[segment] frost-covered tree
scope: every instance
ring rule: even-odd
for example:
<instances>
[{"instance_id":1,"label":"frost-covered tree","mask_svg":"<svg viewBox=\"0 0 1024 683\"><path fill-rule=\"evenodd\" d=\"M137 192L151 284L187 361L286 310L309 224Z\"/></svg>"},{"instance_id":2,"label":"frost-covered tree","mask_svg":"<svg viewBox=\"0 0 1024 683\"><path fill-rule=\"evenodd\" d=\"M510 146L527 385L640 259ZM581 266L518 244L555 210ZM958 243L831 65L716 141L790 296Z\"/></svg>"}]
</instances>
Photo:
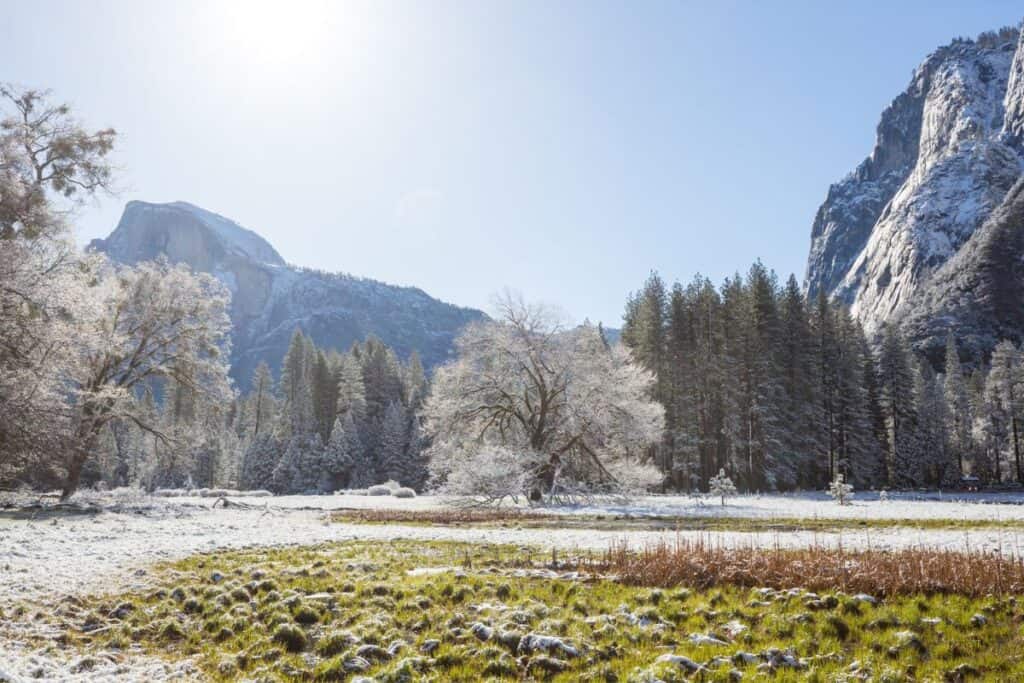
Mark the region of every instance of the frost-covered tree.
<instances>
[{"instance_id":1,"label":"frost-covered tree","mask_svg":"<svg viewBox=\"0 0 1024 683\"><path fill-rule=\"evenodd\" d=\"M353 469L359 463L363 462L365 457L361 438L352 413L348 412L342 417L338 417L332 429L330 438L325 447L322 463L322 490L334 490L350 484L353 474Z\"/></svg>"},{"instance_id":2,"label":"frost-covered tree","mask_svg":"<svg viewBox=\"0 0 1024 683\"><path fill-rule=\"evenodd\" d=\"M277 415L277 407L273 377L269 367L265 362L260 362L256 369L250 385L251 389L243 402L243 413L239 420L239 435L242 439L251 440L274 429Z\"/></svg>"},{"instance_id":3,"label":"frost-covered tree","mask_svg":"<svg viewBox=\"0 0 1024 683\"><path fill-rule=\"evenodd\" d=\"M324 443L328 440L335 420L338 395L338 386L336 377L329 367L327 359L322 350L316 350L311 371L311 397L315 420L315 428Z\"/></svg>"},{"instance_id":4,"label":"frost-covered tree","mask_svg":"<svg viewBox=\"0 0 1024 683\"><path fill-rule=\"evenodd\" d=\"M854 487L846 481L843 473L837 473L834 479L831 483L828 489L829 496L841 505L845 505L849 504L854 494Z\"/></svg>"},{"instance_id":5,"label":"frost-covered tree","mask_svg":"<svg viewBox=\"0 0 1024 683\"><path fill-rule=\"evenodd\" d=\"M53 103L47 92L0 85L0 445L0 481L21 471L27 480L52 484L62 473L62 454L71 446L75 414L67 392L68 379L81 362L82 345L77 322L96 302L88 293L99 259L83 254L76 246L69 221L77 204L110 187L112 172L107 158L117 134L111 129L90 131L76 121L67 105Z\"/></svg>"},{"instance_id":6,"label":"frost-covered tree","mask_svg":"<svg viewBox=\"0 0 1024 683\"><path fill-rule=\"evenodd\" d=\"M280 440L270 432L263 432L251 441L243 456L239 481L239 487L246 490L263 489L270 489L273 485L273 476L284 447Z\"/></svg>"},{"instance_id":7,"label":"frost-covered tree","mask_svg":"<svg viewBox=\"0 0 1024 683\"><path fill-rule=\"evenodd\" d=\"M408 417L404 408L401 403L396 401L389 404L384 417L379 444L380 473L383 480L394 480L405 486L412 486L413 473L408 457L409 433L410 426Z\"/></svg>"},{"instance_id":8,"label":"frost-covered tree","mask_svg":"<svg viewBox=\"0 0 1024 683\"><path fill-rule=\"evenodd\" d=\"M279 388L282 403L281 410L282 414L281 427L289 438L293 436L306 436L316 430L316 418L313 401L313 366L316 360L314 347L298 327L294 332L282 364Z\"/></svg>"},{"instance_id":9,"label":"frost-covered tree","mask_svg":"<svg viewBox=\"0 0 1024 683\"><path fill-rule=\"evenodd\" d=\"M461 479L468 485L474 477L484 480L494 473L481 464L480 453L500 449L520 454L527 485L524 490L506 492L539 498L564 492L642 488L658 481L661 475L641 463L646 448L662 436L664 409L649 398L653 380L651 373L636 364L623 347L608 349L594 327L564 328L548 308L528 305L508 295L498 301L498 320L471 324L456 341L457 359L439 368L424 413L430 439L431 469L438 481ZM470 486L460 493L477 494Z\"/></svg>"},{"instance_id":10,"label":"frost-covered tree","mask_svg":"<svg viewBox=\"0 0 1024 683\"><path fill-rule=\"evenodd\" d=\"M423 491L426 487L430 478L429 461L426 451L425 441L418 417L413 416L410 422L409 433L406 454L406 468L407 486L418 491Z\"/></svg>"},{"instance_id":11,"label":"frost-covered tree","mask_svg":"<svg viewBox=\"0 0 1024 683\"><path fill-rule=\"evenodd\" d=\"M323 446L318 433L313 433L294 435L288 439L285 449L275 467L272 477L272 487L275 492L281 494L298 494L315 493L319 491L323 469Z\"/></svg>"},{"instance_id":12,"label":"frost-covered tree","mask_svg":"<svg viewBox=\"0 0 1024 683\"><path fill-rule=\"evenodd\" d=\"M731 479L727 476L724 469L720 469L718 474L710 478L708 484L709 492L714 496L720 498L721 505L725 506L727 498L737 495L737 490Z\"/></svg>"},{"instance_id":13,"label":"frost-covered tree","mask_svg":"<svg viewBox=\"0 0 1024 683\"><path fill-rule=\"evenodd\" d=\"M996 346L993 352L986 388L994 411L994 419L1003 421L1009 440L1009 452L1013 460L1014 475L1018 483L1024 483L1024 473L1022 473L1020 433L1019 421L1024 400L1024 386L1022 386L1022 369L1020 352L1012 342L1003 341Z\"/></svg>"},{"instance_id":14,"label":"frost-covered tree","mask_svg":"<svg viewBox=\"0 0 1024 683\"><path fill-rule=\"evenodd\" d=\"M160 426L145 422L145 413L140 408L139 396L146 386L155 381L168 382L214 403L231 401L231 390L227 375L230 322L227 311L230 293L210 275L192 273L183 266L173 266L165 262L141 263L133 268L110 269L94 287L99 303L90 317L79 319L77 342L84 348L82 361L73 376L76 413L73 446L67 456L67 475L61 495L68 497L78 488L83 466L94 453L100 433L110 421L127 420L175 445L175 437L161 432Z\"/></svg>"},{"instance_id":15,"label":"frost-covered tree","mask_svg":"<svg viewBox=\"0 0 1024 683\"><path fill-rule=\"evenodd\" d=\"M972 418L968 390L954 335L950 332L946 340L945 363L943 382L943 392L947 408L946 417L947 421L946 430L949 440L949 444L957 463L956 478L965 473L965 458L972 452L971 428Z\"/></svg>"},{"instance_id":16,"label":"frost-covered tree","mask_svg":"<svg viewBox=\"0 0 1024 683\"><path fill-rule=\"evenodd\" d=\"M359 360L353 353L343 354L335 370L336 382L338 389L338 396L335 411L338 416L351 415L355 424L360 425L366 420L366 399L362 368Z\"/></svg>"},{"instance_id":17,"label":"frost-covered tree","mask_svg":"<svg viewBox=\"0 0 1024 683\"><path fill-rule=\"evenodd\" d=\"M414 350L410 355L404 371L405 397L405 404L414 412L419 409L425 399L428 385L424 369L418 353Z\"/></svg>"},{"instance_id":18,"label":"frost-covered tree","mask_svg":"<svg viewBox=\"0 0 1024 683\"><path fill-rule=\"evenodd\" d=\"M942 377L936 377L928 363L921 363L916 379L917 413L916 436L920 473L916 479L928 486L937 487L947 486L955 484L959 477L956 459L950 448L950 437L948 429L950 423L949 412L942 386Z\"/></svg>"}]
</instances>

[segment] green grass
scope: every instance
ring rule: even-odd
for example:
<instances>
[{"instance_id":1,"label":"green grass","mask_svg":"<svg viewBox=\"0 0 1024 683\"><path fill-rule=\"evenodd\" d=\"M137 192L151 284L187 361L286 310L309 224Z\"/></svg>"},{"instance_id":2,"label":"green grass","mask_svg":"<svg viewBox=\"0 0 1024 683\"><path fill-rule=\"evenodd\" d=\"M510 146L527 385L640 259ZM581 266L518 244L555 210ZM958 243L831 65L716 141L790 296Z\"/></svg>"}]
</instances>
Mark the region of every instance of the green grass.
<instances>
[{"instance_id":1,"label":"green grass","mask_svg":"<svg viewBox=\"0 0 1024 683\"><path fill-rule=\"evenodd\" d=\"M853 681L849 668L857 661L869 681L958 680L951 672L964 664L979 672L978 680L1024 680L1023 607L1013 598L970 599L960 596L901 595L874 606L841 594L802 595L725 587L702 590L629 587L608 579L568 577L546 568L552 556L521 548L403 541L390 543L351 542L306 548L231 552L197 556L158 567L153 574L158 586L143 593L96 597L61 606L61 617L50 616L65 633L58 640L89 655L136 648L171 659L192 657L213 680L349 680L361 674L380 682L514 680L601 681L690 680L676 664L655 662L660 655L674 653L709 666L703 681L726 681L734 670L753 680L773 647L804 661L803 669L778 668L771 680ZM578 651L578 657L563 651L529 654L519 649L520 638L530 633L556 636ZM696 644L689 639L694 633L717 637L726 644ZM438 572L408 573L422 567L443 568ZM365 666L365 672L345 671L354 663ZM741 652L758 656L747 664Z\"/></svg>"}]
</instances>

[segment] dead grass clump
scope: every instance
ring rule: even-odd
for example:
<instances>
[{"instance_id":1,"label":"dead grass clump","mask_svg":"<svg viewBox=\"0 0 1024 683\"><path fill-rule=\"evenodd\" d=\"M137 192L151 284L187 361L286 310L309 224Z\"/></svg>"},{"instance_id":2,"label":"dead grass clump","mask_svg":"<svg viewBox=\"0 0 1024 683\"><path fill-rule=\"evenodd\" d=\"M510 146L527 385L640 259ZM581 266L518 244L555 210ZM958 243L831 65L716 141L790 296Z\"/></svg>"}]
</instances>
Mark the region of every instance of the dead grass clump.
<instances>
[{"instance_id":1,"label":"dead grass clump","mask_svg":"<svg viewBox=\"0 0 1024 683\"><path fill-rule=\"evenodd\" d=\"M458 507L449 509L427 510L377 509L357 509L335 512L332 519L337 522L382 523L401 523L447 525L500 523L557 519L556 515L513 508L479 507Z\"/></svg>"},{"instance_id":2,"label":"dead grass clump","mask_svg":"<svg viewBox=\"0 0 1024 683\"><path fill-rule=\"evenodd\" d=\"M725 548L703 541L680 540L670 543L660 543L636 551L620 543L598 557L580 560L581 569L615 575L625 584L656 587L689 586L701 589L728 584L748 587L791 588L796 586L819 591L841 591L882 596L914 594L959 594L973 597L1024 593L1024 560L995 553L976 552L966 553L928 549L850 551L836 548L812 547L801 549Z\"/></svg>"}]
</instances>

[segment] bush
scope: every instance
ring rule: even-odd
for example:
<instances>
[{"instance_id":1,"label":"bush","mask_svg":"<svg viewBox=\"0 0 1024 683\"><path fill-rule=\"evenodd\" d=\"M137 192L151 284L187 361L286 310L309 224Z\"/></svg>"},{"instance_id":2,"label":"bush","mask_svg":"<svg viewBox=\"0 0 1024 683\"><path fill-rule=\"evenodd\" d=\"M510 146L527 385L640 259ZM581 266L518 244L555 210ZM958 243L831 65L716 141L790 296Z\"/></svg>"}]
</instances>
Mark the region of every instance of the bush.
<instances>
[{"instance_id":1,"label":"bush","mask_svg":"<svg viewBox=\"0 0 1024 683\"><path fill-rule=\"evenodd\" d=\"M290 624L281 624L274 632L272 637L273 641L281 644L290 652L299 652L303 650L307 644L307 640L304 632L299 628Z\"/></svg>"},{"instance_id":2,"label":"bush","mask_svg":"<svg viewBox=\"0 0 1024 683\"><path fill-rule=\"evenodd\" d=\"M396 498L415 498L417 494L413 489L407 487L403 487L396 490L391 494Z\"/></svg>"}]
</instances>

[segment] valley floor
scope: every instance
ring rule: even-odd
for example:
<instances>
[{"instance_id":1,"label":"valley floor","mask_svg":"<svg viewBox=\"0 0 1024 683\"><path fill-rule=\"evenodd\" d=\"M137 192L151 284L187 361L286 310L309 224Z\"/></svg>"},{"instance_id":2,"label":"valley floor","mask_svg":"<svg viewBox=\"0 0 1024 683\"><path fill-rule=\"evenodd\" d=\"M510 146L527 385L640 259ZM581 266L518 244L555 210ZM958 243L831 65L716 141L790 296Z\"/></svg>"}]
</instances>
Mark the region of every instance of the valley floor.
<instances>
[{"instance_id":1,"label":"valley floor","mask_svg":"<svg viewBox=\"0 0 1024 683\"><path fill-rule=\"evenodd\" d=\"M770 518L818 520L841 519L866 521L862 529L846 527L835 531L722 531L671 529L588 528L586 524L536 528L523 524L485 525L364 524L334 521L328 511L349 508L392 508L427 511L444 509L453 502L428 496L410 500L360 496L298 496L244 499L253 509L213 508L214 498L137 499L117 513L71 515L40 512L33 518L0 511L0 652L0 679L89 680L157 680L190 676L189 664L169 664L138 653L115 661L94 661L84 668L73 654L31 643L33 635L45 634L45 624L14 608L18 605L52 606L72 596L111 591L132 591L150 585L150 568L156 562L179 559L199 552L256 547L310 545L328 541L362 540L367 541L417 540L496 544L565 550L604 550L619 542L635 547L679 539L697 539L726 547L829 547L887 549L926 547L960 551L990 551L1024 558L1024 499L1009 495L977 495L917 501L903 495L887 502L862 499L844 508L820 495L738 497L725 506L689 497L655 496L624 503L595 504L544 511L589 518L622 516Z\"/></svg>"}]
</instances>

